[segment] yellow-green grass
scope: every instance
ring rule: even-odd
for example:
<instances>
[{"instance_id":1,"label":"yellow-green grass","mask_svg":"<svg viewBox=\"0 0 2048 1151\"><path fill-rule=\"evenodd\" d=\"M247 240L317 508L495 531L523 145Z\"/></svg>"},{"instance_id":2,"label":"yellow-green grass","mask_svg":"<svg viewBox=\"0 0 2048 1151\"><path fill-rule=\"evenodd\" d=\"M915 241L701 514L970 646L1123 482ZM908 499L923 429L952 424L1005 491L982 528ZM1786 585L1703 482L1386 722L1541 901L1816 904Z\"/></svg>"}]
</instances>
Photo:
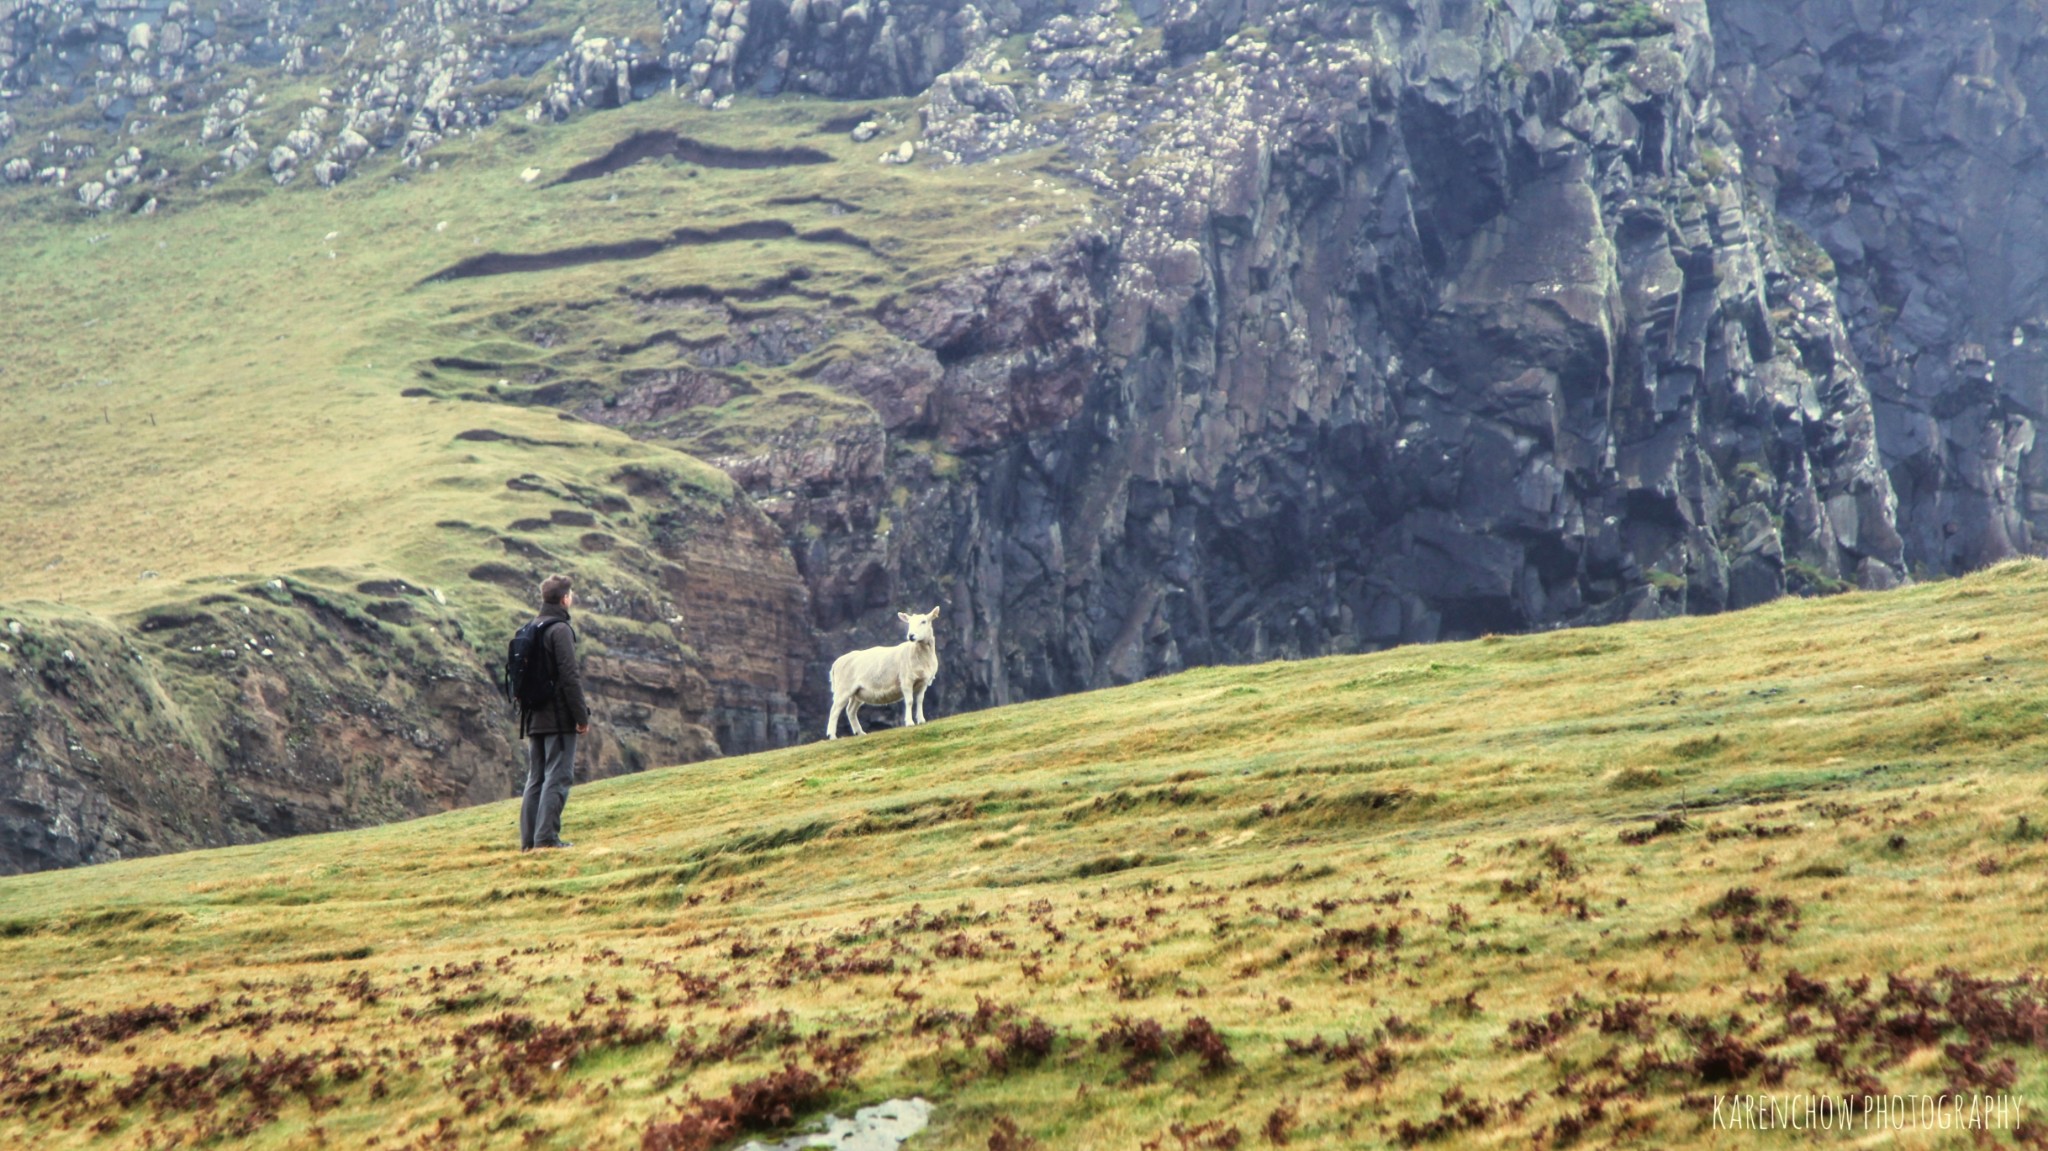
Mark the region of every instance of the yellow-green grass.
<instances>
[{"instance_id":1,"label":"yellow-green grass","mask_svg":"<svg viewBox=\"0 0 2048 1151\"><path fill-rule=\"evenodd\" d=\"M415 173L381 160L337 188L231 189L174 201L163 215L64 221L16 204L0 269L0 372L17 446L0 457L0 489L11 509L0 528L0 600L56 599L115 611L158 600L184 580L325 566L396 573L459 593L463 573L493 550L433 526L452 519L496 529L559 505L544 493L507 491L505 480L530 472L561 486L611 491L628 463L673 474L685 496L716 503L731 494L725 477L668 448L519 406L479 403L498 377L436 372L431 363L495 340L567 371L604 373L657 362L618 353L660 326L634 309L631 295L697 285L730 292L802 268L801 289L834 299L768 298L749 307L831 310L857 319L889 293L1050 240L1086 215L1084 200L1034 170L879 165L875 157L895 136L860 146L820 126L848 106L785 98L711 115L670 99L544 128L515 120L433 152L434 169ZM650 258L444 282L422 282L464 259L488 251L538 252L763 219L785 220L802 232L835 225L870 240L871 249L786 238L672 248ZM638 129L667 128L725 147L804 146L833 154L835 162L766 170L705 169L668 160L551 188L549 181ZM556 313L552 354L521 331L520 317ZM831 217L828 205L768 203L808 194L860 202L861 213ZM487 443L455 439L481 427L516 437ZM1026 213L1048 223L1019 231Z\"/></svg>"},{"instance_id":2,"label":"yellow-green grass","mask_svg":"<svg viewBox=\"0 0 2048 1151\"><path fill-rule=\"evenodd\" d=\"M860 1068L809 1109L921 1093L938 1107L918 1147L982 1148L1005 1121L1049 1147L1177 1147L1239 1131L1249 1147L1277 1120L1295 1147L1378 1147L1441 1120L1443 1146L1526 1146L1625 1078L1581 1137L1589 1145L1809 1144L1812 1132L1730 1133L1712 1125L1716 1095L1938 1093L1953 1083L2048 1098L2048 1059L2021 1034L1947 1027L1956 977L2011 980L2043 965L2048 813L2048 565L2025 561L1943 585L1769 605L1743 613L1273 665L1202 670L1126 688L936 720L928 726L607 781L571 795L565 852L519 855L510 803L356 832L0 881L0 1144L135 1147L249 1121L232 1146L628 1146L681 1109L855 1039ZM1099 1039L1118 1016L1181 1036L1197 1016L1223 1033L1231 1064L1206 1070L1198 1054L1164 1054L1141 1083ZM231 1081L277 1053L310 1056L308 1090L258 1101ZM676 1060L781 1011L798 1040ZM1964 1131L1866 1128L1860 1109L1851 1145L1964 1146ZM147 1076L219 1057L209 1108ZM1044 1060L989 1058L1035 1018L1058 1032ZM2015 1019L2043 1009L2037 985L1990 993ZM1350 1035L1360 1051L1333 1060L1288 1049ZM1762 1061L1715 1078L1713 1045ZM1912 1021L1914 987L1933 987L1929 1023ZM172 1008L174 1030L119 1011ZM1685 824L1632 844L1662 816ZM1816 1052L1849 1034L1832 1068Z\"/></svg>"}]
</instances>

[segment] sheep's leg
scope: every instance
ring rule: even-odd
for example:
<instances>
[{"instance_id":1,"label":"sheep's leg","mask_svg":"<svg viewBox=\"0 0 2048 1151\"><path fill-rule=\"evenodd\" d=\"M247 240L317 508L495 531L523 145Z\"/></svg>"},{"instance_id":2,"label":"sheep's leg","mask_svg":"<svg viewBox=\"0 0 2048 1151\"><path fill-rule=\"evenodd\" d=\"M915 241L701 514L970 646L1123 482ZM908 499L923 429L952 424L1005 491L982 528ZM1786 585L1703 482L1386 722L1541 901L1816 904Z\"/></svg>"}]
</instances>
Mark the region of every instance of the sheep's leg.
<instances>
[{"instance_id":1,"label":"sheep's leg","mask_svg":"<svg viewBox=\"0 0 2048 1151\"><path fill-rule=\"evenodd\" d=\"M902 694L905 727L914 726L917 721L915 717L915 698L916 694L914 686L908 681L899 682L899 689Z\"/></svg>"},{"instance_id":2,"label":"sheep's leg","mask_svg":"<svg viewBox=\"0 0 2048 1151\"><path fill-rule=\"evenodd\" d=\"M828 713L826 724L826 739L832 740L837 738L838 718L845 705L845 698L835 693Z\"/></svg>"},{"instance_id":3,"label":"sheep's leg","mask_svg":"<svg viewBox=\"0 0 2048 1151\"><path fill-rule=\"evenodd\" d=\"M921 725L926 722L924 707L925 694L928 684L918 685L916 693L916 722Z\"/></svg>"},{"instance_id":4,"label":"sheep's leg","mask_svg":"<svg viewBox=\"0 0 2048 1151\"><path fill-rule=\"evenodd\" d=\"M857 736L866 735L865 730L859 720L859 709L862 701L857 693L849 697L845 710L848 722L853 734Z\"/></svg>"}]
</instances>

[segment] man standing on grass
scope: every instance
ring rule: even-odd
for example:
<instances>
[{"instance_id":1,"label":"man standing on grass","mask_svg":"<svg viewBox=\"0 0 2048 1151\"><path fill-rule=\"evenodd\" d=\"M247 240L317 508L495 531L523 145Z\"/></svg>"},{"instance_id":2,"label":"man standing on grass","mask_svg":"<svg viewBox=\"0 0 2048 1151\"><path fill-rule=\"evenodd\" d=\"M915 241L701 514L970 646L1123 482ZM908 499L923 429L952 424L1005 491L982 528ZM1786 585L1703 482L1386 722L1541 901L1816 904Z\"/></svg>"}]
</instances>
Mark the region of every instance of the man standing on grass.
<instances>
[{"instance_id":1,"label":"man standing on grass","mask_svg":"<svg viewBox=\"0 0 2048 1151\"><path fill-rule=\"evenodd\" d=\"M560 838L561 818L571 785L578 737L589 731L589 713L581 686L569 609L575 603L570 578L555 574L541 584L542 607L530 627L538 633L532 658L541 665L535 670L552 678L552 690L535 706L520 705L520 733L528 742L528 767L520 819L521 850L571 847Z\"/></svg>"}]
</instances>

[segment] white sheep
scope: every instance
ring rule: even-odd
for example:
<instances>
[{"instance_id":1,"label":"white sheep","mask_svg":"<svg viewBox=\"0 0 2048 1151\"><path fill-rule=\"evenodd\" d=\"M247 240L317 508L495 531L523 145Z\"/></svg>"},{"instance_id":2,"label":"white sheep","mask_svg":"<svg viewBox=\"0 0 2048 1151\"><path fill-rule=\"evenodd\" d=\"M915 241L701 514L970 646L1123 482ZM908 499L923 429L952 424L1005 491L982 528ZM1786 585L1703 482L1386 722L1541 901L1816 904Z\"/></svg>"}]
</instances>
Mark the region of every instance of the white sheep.
<instances>
[{"instance_id":1,"label":"white sheep","mask_svg":"<svg viewBox=\"0 0 2048 1151\"><path fill-rule=\"evenodd\" d=\"M898 612L898 617L908 628L908 639L902 644L851 651L834 660L829 674L833 699L827 720L827 739L837 739L838 716L844 711L853 735L865 734L857 713L862 704L885 705L901 700L904 707L904 722L907 727L924 722L923 696L937 674L938 664L932 624L939 614L938 608L921 615Z\"/></svg>"}]
</instances>

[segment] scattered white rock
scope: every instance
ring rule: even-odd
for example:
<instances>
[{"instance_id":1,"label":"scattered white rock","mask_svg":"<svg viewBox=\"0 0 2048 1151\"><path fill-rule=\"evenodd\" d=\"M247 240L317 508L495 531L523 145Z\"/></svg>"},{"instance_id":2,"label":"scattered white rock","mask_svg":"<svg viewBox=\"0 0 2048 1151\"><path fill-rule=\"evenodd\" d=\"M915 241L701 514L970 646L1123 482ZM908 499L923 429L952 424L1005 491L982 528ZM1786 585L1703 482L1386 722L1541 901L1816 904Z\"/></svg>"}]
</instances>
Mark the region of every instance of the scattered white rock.
<instances>
[{"instance_id":1,"label":"scattered white rock","mask_svg":"<svg viewBox=\"0 0 2048 1151\"><path fill-rule=\"evenodd\" d=\"M361 159L372 151L369 139L353 128L345 128L337 135L334 150L335 157L346 163L352 163Z\"/></svg>"},{"instance_id":2,"label":"scattered white rock","mask_svg":"<svg viewBox=\"0 0 2048 1151\"><path fill-rule=\"evenodd\" d=\"M927 1126L933 1105L920 1097L905 1100L891 1100L858 1110L850 1121L831 1114L826 1117L820 1130L773 1143L753 1141L741 1145L739 1151L895 1151Z\"/></svg>"}]
</instances>

